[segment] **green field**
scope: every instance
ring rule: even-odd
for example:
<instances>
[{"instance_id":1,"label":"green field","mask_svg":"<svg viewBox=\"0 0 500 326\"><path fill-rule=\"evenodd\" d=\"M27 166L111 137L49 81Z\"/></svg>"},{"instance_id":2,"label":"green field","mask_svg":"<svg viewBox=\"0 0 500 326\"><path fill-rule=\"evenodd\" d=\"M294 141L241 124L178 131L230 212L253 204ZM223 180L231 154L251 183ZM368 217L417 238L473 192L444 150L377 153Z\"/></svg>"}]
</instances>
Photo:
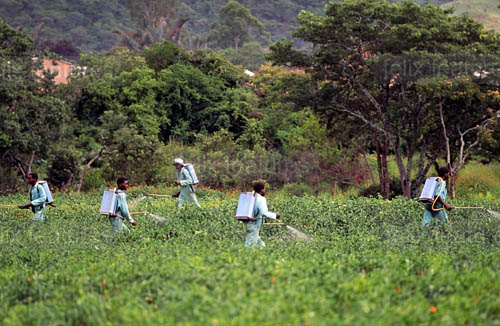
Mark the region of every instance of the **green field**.
<instances>
[{"instance_id":1,"label":"green field","mask_svg":"<svg viewBox=\"0 0 500 326\"><path fill-rule=\"evenodd\" d=\"M167 218L162 223L148 216L136 216L140 224L128 235L113 239L107 219L98 215L100 192L90 194L56 195L57 207L49 210L49 220L42 224L30 225L31 211L0 207L0 325L295 325L299 326L338 325L500 325L500 245L500 222L482 210L455 210L450 213L451 225L436 224L426 230L420 226L423 209L418 202L396 199L391 202L377 199L314 197L288 197L270 194L269 209L281 212L285 221L313 237L309 242L296 241L283 226L267 226L261 234L268 247L262 251L243 248L244 232L242 224L233 219L236 203L236 194L200 189L199 196L203 211L188 208L175 212L173 199L147 197L136 205L131 211L148 211ZM173 189L134 188L129 193L129 202L151 192L170 193ZM24 195L0 197L0 204L24 203ZM451 204L481 204L500 212L500 202L455 202Z\"/></svg>"}]
</instances>

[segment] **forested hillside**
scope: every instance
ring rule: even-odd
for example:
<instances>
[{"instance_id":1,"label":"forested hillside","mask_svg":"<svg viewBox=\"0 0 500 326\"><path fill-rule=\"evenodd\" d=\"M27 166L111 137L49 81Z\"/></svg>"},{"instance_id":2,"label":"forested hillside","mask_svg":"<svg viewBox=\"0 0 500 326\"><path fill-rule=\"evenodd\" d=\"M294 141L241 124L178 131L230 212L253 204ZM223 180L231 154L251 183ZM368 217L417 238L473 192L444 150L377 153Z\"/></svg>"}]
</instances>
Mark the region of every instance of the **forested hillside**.
<instances>
[{"instance_id":1,"label":"forested hillside","mask_svg":"<svg viewBox=\"0 0 500 326\"><path fill-rule=\"evenodd\" d=\"M43 0L26 1L22 0L0 0L0 17L10 25L16 28L21 27L29 33L35 42L40 42L68 40L84 51L88 51L109 49L116 41L116 36L111 33L111 28L119 26L130 27L132 23L129 10L126 6L126 0L63 0L59 1Z\"/></svg>"},{"instance_id":2,"label":"forested hillside","mask_svg":"<svg viewBox=\"0 0 500 326\"><path fill-rule=\"evenodd\" d=\"M20 27L27 30L39 47L46 45L51 49L58 47L64 47L63 53L73 53L68 47L77 46L82 52L108 50L117 43L119 38L112 31L117 28L127 31L134 30L137 25L131 17L128 0L63 0L59 1L39 0L28 1L24 0L0 0L0 18L10 25L16 28ZM277 0L269 1L247 0L240 0L239 3L249 9L253 15L263 23L266 31L270 34L270 40L275 41L281 38L290 38L291 34L298 23L296 17L300 10L307 10L320 14L328 0ZM217 18L220 9L228 0L215 0L211 1L195 0L180 0L178 1L163 1L167 3L177 3L179 15L188 20L184 26L184 33L199 40L205 40L212 25ZM446 0L416 0L421 4L441 4L450 1Z\"/></svg>"},{"instance_id":3,"label":"forested hillside","mask_svg":"<svg viewBox=\"0 0 500 326\"><path fill-rule=\"evenodd\" d=\"M112 33L112 28L119 27L129 31L135 26L130 16L130 11L127 5L127 0L76 0L72 1L66 0L59 1L37 0L32 1L16 0L0 0L0 17L11 26L24 28L36 39L42 41L47 40L70 40L83 51L100 50L108 50L117 42L117 36ZM296 17L300 10L305 9L320 13L327 0L302 1L298 0L280 0L265 2L253 0L242 0L241 4L250 9L253 15L262 20L273 41L283 37L290 37L291 32L297 24ZM228 1L224 0L205 1L197 0L179 1L180 7L180 15L189 18L186 27L190 33L199 34L202 38L217 17L219 10Z\"/></svg>"}]
</instances>

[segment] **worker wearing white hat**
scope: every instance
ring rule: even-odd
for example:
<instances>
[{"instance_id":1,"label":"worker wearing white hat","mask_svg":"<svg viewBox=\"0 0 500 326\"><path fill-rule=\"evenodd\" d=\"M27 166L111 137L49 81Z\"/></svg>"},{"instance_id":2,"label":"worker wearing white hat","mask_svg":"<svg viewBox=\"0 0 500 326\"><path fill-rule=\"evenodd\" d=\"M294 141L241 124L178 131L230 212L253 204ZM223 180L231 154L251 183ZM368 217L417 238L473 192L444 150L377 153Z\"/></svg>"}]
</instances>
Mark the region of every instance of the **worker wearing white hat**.
<instances>
[{"instance_id":1,"label":"worker wearing white hat","mask_svg":"<svg viewBox=\"0 0 500 326\"><path fill-rule=\"evenodd\" d=\"M172 197L178 197L177 207L182 207L185 201L189 201L193 203L198 207L201 208L200 204L199 204L195 193L194 186L194 181L189 172L184 166L184 161L180 158L176 158L173 164L177 170L177 180L174 181L174 184L180 186L180 191Z\"/></svg>"}]
</instances>

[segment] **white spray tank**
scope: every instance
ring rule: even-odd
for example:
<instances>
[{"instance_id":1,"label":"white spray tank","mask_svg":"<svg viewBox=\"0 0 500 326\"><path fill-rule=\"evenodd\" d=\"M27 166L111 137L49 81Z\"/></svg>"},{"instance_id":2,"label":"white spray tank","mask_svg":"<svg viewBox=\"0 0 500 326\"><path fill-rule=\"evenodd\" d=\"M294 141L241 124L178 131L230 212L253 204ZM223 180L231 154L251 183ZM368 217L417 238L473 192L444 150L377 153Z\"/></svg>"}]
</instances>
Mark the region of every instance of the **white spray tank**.
<instances>
[{"instance_id":1,"label":"white spray tank","mask_svg":"<svg viewBox=\"0 0 500 326\"><path fill-rule=\"evenodd\" d=\"M188 172L193 182L193 185L197 185L199 182L199 181L196 174L194 167L192 163L187 163L183 165L185 166L184 167Z\"/></svg>"},{"instance_id":2,"label":"white spray tank","mask_svg":"<svg viewBox=\"0 0 500 326\"><path fill-rule=\"evenodd\" d=\"M430 177L426 179L426 180L420 196L418 200L420 202L427 204L432 204L434 200L435 191L440 184L442 179L438 177Z\"/></svg>"},{"instance_id":3,"label":"white spray tank","mask_svg":"<svg viewBox=\"0 0 500 326\"><path fill-rule=\"evenodd\" d=\"M46 200L46 204L51 205L53 205L54 201L49 187L47 181L46 181L40 180L42 181L38 181L38 185L39 183L43 188L47 198Z\"/></svg>"},{"instance_id":4,"label":"white spray tank","mask_svg":"<svg viewBox=\"0 0 500 326\"><path fill-rule=\"evenodd\" d=\"M108 190L104 190L104 191L101 203L100 212L101 215L112 215L116 214L117 199L117 195L115 190L113 189L106 189Z\"/></svg>"},{"instance_id":5,"label":"white spray tank","mask_svg":"<svg viewBox=\"0 0 500 326\"><path fill-rule=\"evenodd\" d=\"M237 220L245 222L246 221L254 221L257 219L254 215L254 210L256 198L255 193L251 192L242 192L240 194L237 208L235 218Z\"/></svg>"}]
</instances>

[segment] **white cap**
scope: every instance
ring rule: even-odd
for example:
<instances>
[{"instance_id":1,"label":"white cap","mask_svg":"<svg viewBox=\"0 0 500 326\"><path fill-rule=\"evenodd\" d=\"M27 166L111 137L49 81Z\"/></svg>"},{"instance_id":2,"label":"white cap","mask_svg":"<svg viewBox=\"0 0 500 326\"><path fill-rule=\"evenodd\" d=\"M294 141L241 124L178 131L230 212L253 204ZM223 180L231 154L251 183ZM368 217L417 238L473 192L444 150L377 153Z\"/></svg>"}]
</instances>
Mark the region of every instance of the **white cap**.
<instances>
[{"instance_id":1,"label":"white cap","mask_svg":"<svg viewBox=\"0 0 500 326\"><path fill-rule=\"evenodd\" d=\"M179 158L177 158L175 159L173 164L175 165L176 164L184 165L184 163L183 159Z\"/></svg>"}]
</instances>

